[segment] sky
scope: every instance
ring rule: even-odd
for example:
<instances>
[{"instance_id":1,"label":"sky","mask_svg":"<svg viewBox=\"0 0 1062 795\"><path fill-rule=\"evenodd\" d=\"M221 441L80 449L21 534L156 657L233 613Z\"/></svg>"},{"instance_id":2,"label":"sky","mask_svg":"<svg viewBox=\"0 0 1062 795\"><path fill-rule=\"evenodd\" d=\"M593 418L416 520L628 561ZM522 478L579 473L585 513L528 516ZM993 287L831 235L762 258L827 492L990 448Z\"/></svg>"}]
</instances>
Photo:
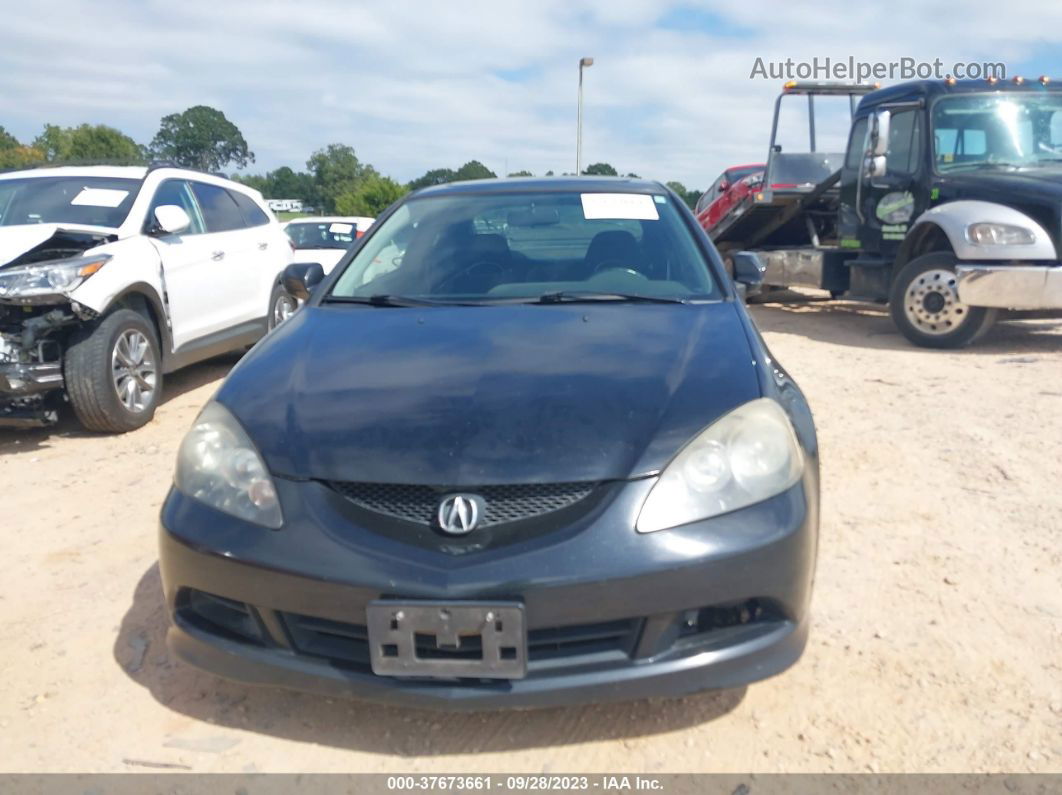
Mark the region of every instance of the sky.
<instances>
[{"instance_id":1,"label":"sky","mask_svg":"<svg viewBox=\"0 0 1062 795\"><path fill-rule=\"evenodd\" d=\"M756 58L772 61L823 59L891 62L898 59L1004 62L1010 76L1050 74L1062 80L1062 4L1053 0L910 1L860 4L845 0L811 2L619 0L467 0L456 2L291 0L45 0L6 11L0 37L0 123L23 142L35 138L44 124L101 123L116 127L144 144L151 140L162 116L200 103L218 108L240 128L256 156L252 174L288 165L300 170L311 152L335 141L353 146L360 159L403 182L432 169L479 159L496 173L574 171L578 61L585 55L596 60L584 73L583 164L606 161L621 171L705 189L726 166L764 160L779 80L749 79ZM829 113L820 133L826 145L839 138L844 116ZM782 132L802 135L804 120L796 109Z\"/></svg>"}]
</instances>

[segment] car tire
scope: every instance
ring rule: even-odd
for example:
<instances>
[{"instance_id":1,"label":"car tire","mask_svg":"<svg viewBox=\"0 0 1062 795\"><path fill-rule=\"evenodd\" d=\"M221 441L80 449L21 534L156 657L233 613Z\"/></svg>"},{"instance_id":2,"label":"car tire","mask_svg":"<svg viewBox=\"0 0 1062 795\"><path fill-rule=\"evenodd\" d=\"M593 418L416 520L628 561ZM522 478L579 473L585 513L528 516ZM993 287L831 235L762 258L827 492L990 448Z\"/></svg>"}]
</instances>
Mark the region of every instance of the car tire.
<instances>
[{"instance_id":1,"label":"car tire","mask_svg":"<svg viewBox=\"0 0 1062 795\"><path fill-rule=\"evenodd\" d=\"M970 344L985 334L995 321L998 310L966 305L959 300L955 267L956 259L950 252L935 252L917 257L902 268L893 280L889 295L890 314L896 326L910 342L923 347L946 349L960 348Z\"/></svg>"},{"instance_id":2,"label":"car tire","mask_svg":"<svg viewBox=\"0 0 1062 795\"><path fill-rule=\"evenodd\" d=\"M78 419L85 428L92 431L118 433L132 431L148 423L153 417L160 398L163 380L161 355L156 331L150 321L139 313L129 309L119 309L91 325L75 332L64 355L64 376L66 393Z\"/></svg>"},{"instance_id":3,"label":"car tire","mask_svg":"<svg viewBox=\"0 0 1062 795\"><path fill-rule=\"evenodd\" d=\"M300 306L299 300L290 294L281 284L275 285L271 294L267 316L267 327L270 332L290 317Z\"/></svg>"}]
</instances>

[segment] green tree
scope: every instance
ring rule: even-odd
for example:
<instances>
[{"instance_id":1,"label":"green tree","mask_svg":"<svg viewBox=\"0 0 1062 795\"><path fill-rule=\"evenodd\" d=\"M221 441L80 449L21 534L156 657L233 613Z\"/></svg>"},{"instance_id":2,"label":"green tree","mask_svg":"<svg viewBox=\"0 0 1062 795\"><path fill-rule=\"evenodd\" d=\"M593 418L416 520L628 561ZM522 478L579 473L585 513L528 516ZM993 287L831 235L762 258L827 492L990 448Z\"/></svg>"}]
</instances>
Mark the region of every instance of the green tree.
<instances>
[{"instance_id":1,"label":"green tree","mask_svg":"<svg viewBox=\"0 0 1062 795\"><path fill-rule=\"evenodd\" d=\"M144 149L128 136L109 126L82 124L76 127L62 128L56 125L46 124L42 132L34 141L33 147L43 153L46 160L53 162L105 161L122 164L138 164L146 161Z\"/></svg>"},{"instance_id":2,"label":"green tree","mask_svg":"<svg viewBox=\"0 0 1062 795\"><path fill-rule=\"evenodd\" d=\"M614 176L618 176L618 173L612 165L602 162L589 165L581 172L585 175Z\"/></svg>"},{"instance_id":3,"label":"green tree","mask_svg":"<svg viewBox=\"0 0 1062 795\"><path fill-rule=\"evenodd\" d=\"M533 177L532 172L526 170L522 170L508 174L509 177Z\"/></svg>"},{"instance_id":4,"label":"green tree","mask_svg":"<svg viewBox=\"0 0 1062 795\"><path fill-rule=\"evenodd\" d=\"M459 168L455 174L455 180L475 180L480 179L495 178L496 174L490 170L478 160L471 160Z\"/></svg>"},{"instance_id":5,"label":"green tree","mask_svg":"<svg viewBox=\"0 0 1062 795\"><path fill-rule=\"evenodd\" d=\"M20 142L2 126L0 126L0 151L4 151L16 148L20 146Z\"/></svg>"},{"instance_id":6,"label":"green tree","mask_svg":"<svg viewBox=\"0 0 1062 795\"><path fill-rule=\"evenodd\" d=\"M682 183L675 181L670 181L665 184L683 199L684 202L693 210L700 195L701 191L697 190L687 190Z\"/></svg>"},{"instance_id":7,"label":"green tree","mask_svg":"<svg viewBox=\"0 0 1062 795\"><path fill-rule=\"evenodd\" d=\"M336 201L335 210L339 215L377 216L406 193L408 189L394 180L374 173L362 179L354 190L341 194Z\"/></svg>"},{"instance_id":8,"label":"green tree","mask_svg":"<svg viewBox=\"0 0 1062 795\"><path fill-rule=\"evenodd\" d=\"M408 183L408 187L410 191L417 190L421 188L451 182L457 180L456 172L448 168L431 169L420 177Z\"/></svg>"},{"instance_id":9,"label":"green tree","mask_svg":"<svg viewBox=\"0 0 1062 795\"><path fill-rule=\"evenodd\" d=\"M354 193L362 181L368 177L377 173L371 165L360 163L353 148L342 144L334 143L313 153L307 162L307 167L313 183L313 193L312 200L317 209L323 212L336 212L336 202L341 195Z\"/></svg>"},{"instance_id":10,"label":"green tree","mask_svg":"<svg viewBox=\"0 0 1062 795\"><path fill-rule=\"evenodd\" d=\"M262 193L265 198L275 198L270 191L272 183L269 174L263 175L260 174L256 175L252 174L242 175L236 174L231 178L235 181L257 190Z\"/></svg>"},{"instance_id":11,"label":"green tree","mask_svg":"<svg viewBox=\"0 0 1062 795\"><path fill-rule=\"evenodd\" d=\"M214 172L231 163L241 168L254 161L254 155L237 126L227 119L221 111L207 106L199 105L178 113L168 115L162 118L159 130L149 146L151 154L156 158L172 161L181 166Z\"/></svg>"},{"instance_id":12,"label":"green tree","mask_svg":"<svg viewBox=\"0 0 1062 795\"><path fill-rule=\"evenodd\" d=\"M310 200L312 193L312 178L309 174L296 172L288 166L283 166L269 173L271 198L297 198L305 200Z\"/></svg>"},{"instance_id":13,"label":"green tree","mask_svg":"<svg viewBox=\"0 0 1062 795\"><path fill-rule=\"evenodd\" d=\"M0 169L20 169L36 165L45 162L45 157L42 151L34 147L22 145L0 148Z\"/></svg>"}]
</instances>

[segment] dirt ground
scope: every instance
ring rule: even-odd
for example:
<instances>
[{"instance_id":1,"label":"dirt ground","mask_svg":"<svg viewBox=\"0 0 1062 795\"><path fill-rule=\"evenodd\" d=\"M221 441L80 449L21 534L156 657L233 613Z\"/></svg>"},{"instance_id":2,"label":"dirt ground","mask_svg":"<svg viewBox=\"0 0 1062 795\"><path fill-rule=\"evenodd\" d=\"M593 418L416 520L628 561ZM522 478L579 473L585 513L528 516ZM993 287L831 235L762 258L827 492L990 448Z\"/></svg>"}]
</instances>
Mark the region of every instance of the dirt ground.
<instances>
[{"instance_id":1,"label":"dirt ground","mask_svg":"<svg viewBox=\"0 0 1062 795\"><path fill-rule=\"evenodd\" d=\"M69 419L54 432L0 432L3 553L0 557L0 770L11 771L134 771L161 764L199 771L649 772L654 771L1062 771L1062 320L1000 324L978 347L957 353L924 351L907 346L879 307L802 301L753 309L768 343L805 389L816 413L822 449L823 510L812 636L804 659L780 677L742 689L676 700L528 712L448 715L395 709L227 683L177 663L167 655L156 554L156 521L181 436L234 360L205 363L168 379L166 402L151 425L130 435L105 437L82 434Z\"/></svg>"}]
</instances>

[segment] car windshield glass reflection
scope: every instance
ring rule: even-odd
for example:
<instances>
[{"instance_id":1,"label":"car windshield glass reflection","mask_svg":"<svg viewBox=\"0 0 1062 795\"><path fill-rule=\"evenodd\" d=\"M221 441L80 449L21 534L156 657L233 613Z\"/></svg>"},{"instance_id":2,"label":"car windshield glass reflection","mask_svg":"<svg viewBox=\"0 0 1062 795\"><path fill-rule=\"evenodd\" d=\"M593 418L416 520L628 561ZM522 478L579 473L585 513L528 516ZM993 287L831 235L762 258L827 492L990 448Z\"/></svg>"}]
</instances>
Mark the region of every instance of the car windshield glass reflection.
<instances>
[{"instance_id":1,"label":"car windshield glass reflection","mask_svg":"<svg viewBox=\"0 0 1062 795\"><path fill-rule=\"evenodd\" d=\"M296 248L309 249L348 249L353 243L356 236L356 231L353 223L345 222L326 222L322 223L290 223L286 230Z\"/></svg>"},{"instance_id":2,"label":"car windshield glass reflection","mask_svg":"<svg viewBox=\"0 0 1062 795\"><path fill-rule=\"evenodd\" d=\"M380 296L431 299L434 303L542 301L542 296L564 296L552 303L577 299L612 300L656 298L661 300L712 299L720 296L701 251L677 209L666 195L547 192L414 198L383 222L344 270L331 291L330 299Z\"/></svg>"}]
</instances>

